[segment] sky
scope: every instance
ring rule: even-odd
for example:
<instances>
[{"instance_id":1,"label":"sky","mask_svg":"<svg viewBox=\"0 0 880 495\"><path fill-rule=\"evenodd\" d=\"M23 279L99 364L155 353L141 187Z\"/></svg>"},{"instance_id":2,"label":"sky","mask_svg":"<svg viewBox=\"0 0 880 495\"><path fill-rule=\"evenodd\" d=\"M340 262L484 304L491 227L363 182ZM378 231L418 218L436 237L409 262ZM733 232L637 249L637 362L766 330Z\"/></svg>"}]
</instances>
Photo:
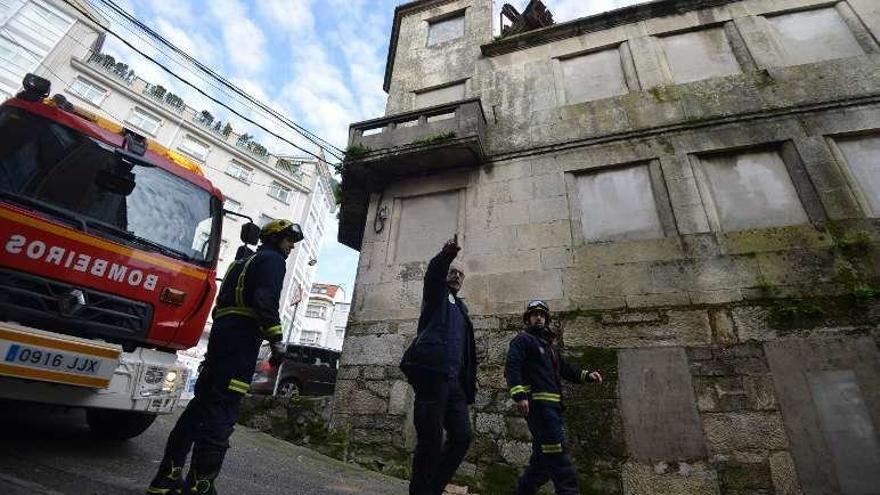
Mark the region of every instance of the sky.
<instances>
[{"instance_id":1,"label":"sky","mask_svg":"<svg viewBox=\"0 0 880 495\"><path fill-rule=\"evenodd\" d=\"M349 123L383 116L386 97L382 86L394 8L404 0L115 0L126 10L170 41L250 94L339 148L346 148ZM104 50L128 62L140 77L155 84L161 84L184 99L188 105L209 110L215 117L231 122L236 131L246 130L275 154L299 154L292 146L243 121L178 81L158 66L135 54L112 37L108 37ZM107 14L115 31L136 42L136 46L215 97L274 132L309 150L316 149L278 121L231 97L188 66L136 36L135 30ZM357 266L358 253L336 242L337 226L334 216L318 258L316 282L342 284L350 298ZM544 0L557 23L643 1L639 0ZM511 0L520 11L528 0ZM505 2L494 0L496 13ZM98 0L90 0L93 5L103 8Z\"/></svg>"}]
</instances>

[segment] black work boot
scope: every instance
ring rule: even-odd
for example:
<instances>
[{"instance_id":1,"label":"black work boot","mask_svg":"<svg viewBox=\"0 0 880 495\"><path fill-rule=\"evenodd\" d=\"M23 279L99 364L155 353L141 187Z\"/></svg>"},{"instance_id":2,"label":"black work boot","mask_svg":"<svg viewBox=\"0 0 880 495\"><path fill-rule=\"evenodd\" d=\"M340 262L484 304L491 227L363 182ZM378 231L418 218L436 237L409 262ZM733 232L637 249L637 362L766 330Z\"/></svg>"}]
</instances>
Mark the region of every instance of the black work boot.
<instances>
[{"instance_id":1,"label":"black work boot","mask_svg":"<svg viewBox=\"0 0 880 495\"><path fill-rule=\"evenodd\" d=\"M182 495L217 495L217 492L213 484L214 478L213 476L200 476L195 470L191 469L187 477L184 490Z\"/></svg>"},{"instance_id":2,"label":"black work boot","mask_svg":"<svg viewBox=\"0 0 880 495\"><path fill-rule=\"evenodd\" d=\"M183 487L182 470L182 466L175 466L173 461L163 461L157 474L146 491L147 495L181 495Z\"/></svg>"}]
</instances>

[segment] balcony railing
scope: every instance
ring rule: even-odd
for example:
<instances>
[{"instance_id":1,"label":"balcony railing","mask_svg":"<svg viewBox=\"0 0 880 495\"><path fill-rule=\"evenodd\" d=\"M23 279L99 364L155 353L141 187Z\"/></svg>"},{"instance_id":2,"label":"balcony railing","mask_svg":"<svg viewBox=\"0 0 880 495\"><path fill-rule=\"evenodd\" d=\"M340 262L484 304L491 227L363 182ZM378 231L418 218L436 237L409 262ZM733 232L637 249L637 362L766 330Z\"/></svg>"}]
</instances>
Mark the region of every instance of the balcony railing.
<instances>
[{"instance_id":1,"label":"balcony railing","mask_svg":"<svg viewBox=\"0 0 880 495\"><path fill-rule=\"evenodd\" d=\"M485 158L484 149L486 119L479 98L472 98L353 124L350 128L347 160L351 162L378 162L378 171L396 175L419 175L444 168L474 166L481 164Z\"/></svg>"},{"instance_id":2,"label":"balcony railing","mask_svg":"<svg viewBox=\"0 0 880 495\"><path fill-rule=\"evenodd\" d=\"M378 190L389 180L426 175L454 168L478 167L487 159L484 151L486 120L479 98L473 98L352 124L350 130L342 183L342 204L340 214L339 241L355 249L360 249L370 193Z\"/></svg>"}]
</instances>

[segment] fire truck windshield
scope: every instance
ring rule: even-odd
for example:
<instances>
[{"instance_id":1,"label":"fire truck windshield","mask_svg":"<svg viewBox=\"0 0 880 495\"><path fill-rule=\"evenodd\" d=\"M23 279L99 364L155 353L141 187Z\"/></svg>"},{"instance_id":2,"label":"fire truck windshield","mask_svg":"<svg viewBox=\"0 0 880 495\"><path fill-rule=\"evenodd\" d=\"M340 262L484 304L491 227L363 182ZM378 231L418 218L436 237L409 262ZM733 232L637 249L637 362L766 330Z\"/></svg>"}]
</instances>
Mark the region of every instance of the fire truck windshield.
<instances>
[{"instance_id":1,"label":"fire truck windshield","mask_svg":"<svg viewBox=\"0 0 880 495\"><path fill-rule=\"evenodd\" d=\"M124 153L60 124L13 107L1 107L0 112L0 199L17 204L121 243L207 266L214 260L219 244L219 216L222 210L219 202L207 191L161 168L137 159L127 159Z\"/></svg>"}]
</instances>

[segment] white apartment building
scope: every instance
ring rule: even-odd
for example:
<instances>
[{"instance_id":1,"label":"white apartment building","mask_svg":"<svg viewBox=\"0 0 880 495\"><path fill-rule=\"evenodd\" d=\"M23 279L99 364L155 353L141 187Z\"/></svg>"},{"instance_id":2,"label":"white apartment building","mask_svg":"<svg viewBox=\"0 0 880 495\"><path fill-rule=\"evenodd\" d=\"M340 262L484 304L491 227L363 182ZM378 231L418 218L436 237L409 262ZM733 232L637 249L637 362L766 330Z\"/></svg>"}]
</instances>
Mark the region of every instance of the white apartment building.
<instances>
[{"instance_id":1,"label":"white apartment building","mask_svg":"<svg viewBox=\"0 0 880 495\"><path fill-rule=\"evenodd\" d=\"M107 22L82 0L70 0L90 16L85 16L61 0L0 0L0 102L12 96L19 90L24 75L30 72L37 72L39 67L56 67L64 64L72 57L81 57L100 46L104 39L101 27Z\"/></svg>"},{"instance_id":2,"label":"white apartment building","mask_svg":"<svg viewBox=\"0 0 880 495\"><path fill-rule=\"evenodd\" d=\"M304 291L300 288L311 286L318 254L326 231L326 223L335 209L330 168L327 164L313 157L276 156L252 138L247 129L234 122L222 122L214 118L210 109L191 107L170 88L155 85L137 76L125 62L100 52L104 34L99 20L87 19L60 0L0 0L0 92L4 98L17 92L24 74L31 72L51 80L53 94L62 94L74 104L100 116L119 123L198 163L208 178L224 193L226 209L249 217L260 226L273 219L289 219L302 225L306 238L289 257L281 309L281 315L287 338L293 342L298 337L300 324L294 322L303 318L305 306L294 304ZM239 236L243 218L227 215L224 221L217 273L222 278L241 243ZM187 354L198 356L204 353L211 324L209 320L202 342ZM6 50L11 45L16 51Z\"/></svg>"},{"instance_id":3,"label":"white apartment building","mask_svg":"<svg viewBox=\"0 0 880 495\"><path fill-rule=\"evenodd\" d=\"M312 284L305 308L305 317L302 321L302 329L299 337L295 342L329 348L341 351L351 303L346 302L346 295L344 289L336 284Z\"/></svg>"}]
</instances>

